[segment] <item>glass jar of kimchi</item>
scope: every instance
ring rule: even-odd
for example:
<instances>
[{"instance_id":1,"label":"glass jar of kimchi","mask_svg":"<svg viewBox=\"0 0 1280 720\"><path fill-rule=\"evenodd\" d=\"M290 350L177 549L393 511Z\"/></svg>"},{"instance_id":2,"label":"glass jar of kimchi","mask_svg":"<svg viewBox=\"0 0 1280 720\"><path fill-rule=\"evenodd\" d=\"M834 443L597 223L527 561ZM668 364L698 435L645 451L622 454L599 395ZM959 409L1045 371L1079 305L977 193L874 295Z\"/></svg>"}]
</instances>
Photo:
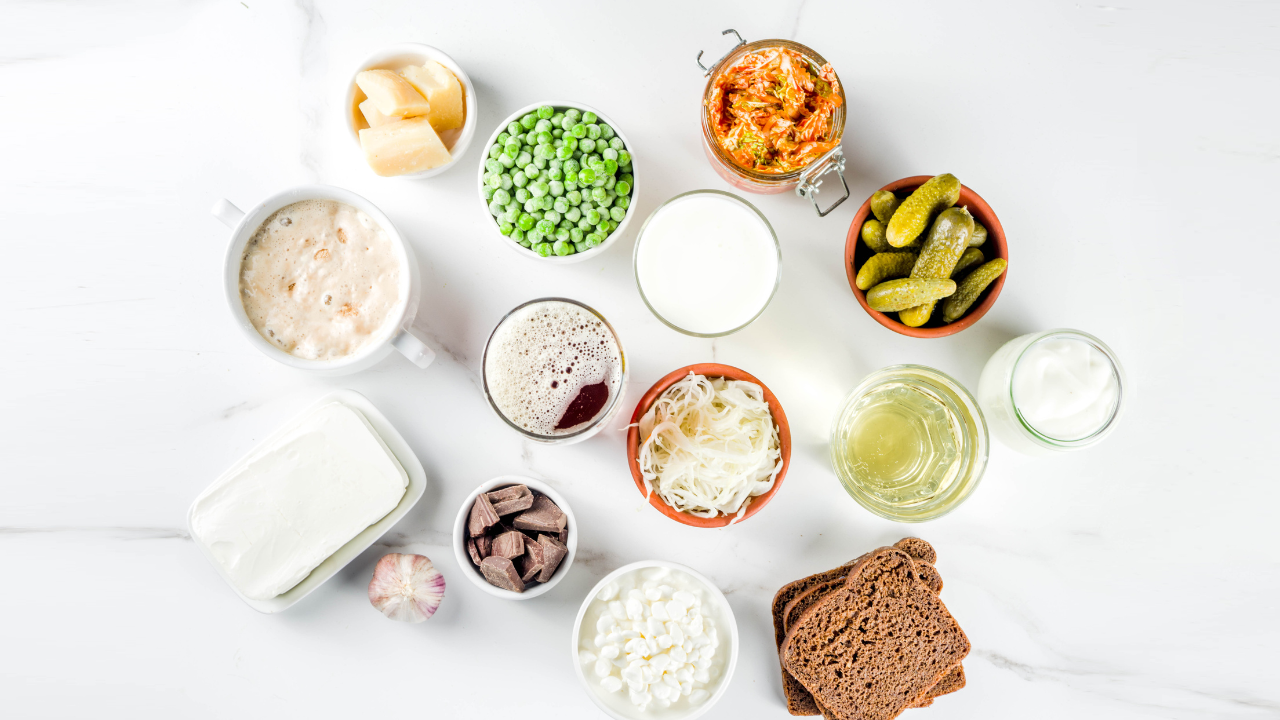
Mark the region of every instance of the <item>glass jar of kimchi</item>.
<instances>
[{"instance_id":1,"label":"glass jar of kimchi","mask_svg":"<svg viewBox=\"0 0 1280 720\"><path fill-rule=\"evenodd\" d=\"M708 77L701 108L703 148L715 171L734 188L751 193L775 194L793 190L799 195L810 199L819 215L823 217L847 198L850 192L843 176L845 161L840 144L845 124L846 104L843 88L832 66L814 50L798 43L777 39L747 43L738 35L739 44L710 68L699 63ZM835 171L845 194L824 210L816 199L824 175Z\"/></svg>"}]
</instances>

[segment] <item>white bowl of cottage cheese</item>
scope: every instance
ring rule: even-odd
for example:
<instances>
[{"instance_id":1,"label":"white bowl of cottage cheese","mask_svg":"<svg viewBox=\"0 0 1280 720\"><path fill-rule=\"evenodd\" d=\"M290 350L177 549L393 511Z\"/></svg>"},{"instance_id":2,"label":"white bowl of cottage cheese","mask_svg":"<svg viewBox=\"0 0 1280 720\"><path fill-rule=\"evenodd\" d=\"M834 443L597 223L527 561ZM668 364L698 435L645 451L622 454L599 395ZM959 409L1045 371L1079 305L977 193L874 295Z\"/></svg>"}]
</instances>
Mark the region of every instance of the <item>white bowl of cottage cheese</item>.
<instances>
[{"instance_id":1,"label":"white bowl of cottage cheese","mask_svg":"<svg viewBox=\"0 0 1280 720\"><path fill-rule=\"evenodd\" d=\"M349 374L372 366L396 348L421 368L430 365L435 355L412 326L420 290L419 271L411 249L387 217L377 207L357 194L333 186L299 186L271 196L246 213L223 199L214 206L213 215L233 229L224 264L224 292L234 320L250 343L272 359L292 367L327 375Z\"/></svg>"},{"instance_id":2,"label":"white bowl of cottage cheese","mask_svg":"<svg viewBox=\"0 0 1280 720\"><path fill-rule=\"evenodd\" d=\"M590 592L580 608L575 623L571 647L576 673L592 701L614 720L693 720L708 711L727 691L738 658L738 629L729 602L710 580L688 567L667 561L651 560L626 565L605 576Z\"/></svg>"}]
</instances>

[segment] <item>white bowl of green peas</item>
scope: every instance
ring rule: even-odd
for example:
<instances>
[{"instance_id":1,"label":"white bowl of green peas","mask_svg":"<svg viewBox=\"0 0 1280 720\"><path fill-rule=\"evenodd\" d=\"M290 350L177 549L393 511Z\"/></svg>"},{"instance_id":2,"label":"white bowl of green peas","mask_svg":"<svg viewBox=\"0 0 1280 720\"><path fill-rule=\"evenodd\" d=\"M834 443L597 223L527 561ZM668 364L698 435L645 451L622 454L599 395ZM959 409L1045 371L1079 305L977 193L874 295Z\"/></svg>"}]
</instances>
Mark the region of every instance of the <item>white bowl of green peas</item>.
<instances>
[{"instance_id":1,"label":"white bowl of green peas","mask_svg":"<svg viewBox=\"0 0 1280 720\"><path fill-rule=\"evenodd\" d=\"M595 109L579 103L550 101L531 104L510 115L490 134L478 171L480 201L498 239L510 249L534 260L565 264L583 261L606 250L623 234L631 220L638 195L635 180L635 162L627 138L609 118Z\"/></svg>"}]
</instances>

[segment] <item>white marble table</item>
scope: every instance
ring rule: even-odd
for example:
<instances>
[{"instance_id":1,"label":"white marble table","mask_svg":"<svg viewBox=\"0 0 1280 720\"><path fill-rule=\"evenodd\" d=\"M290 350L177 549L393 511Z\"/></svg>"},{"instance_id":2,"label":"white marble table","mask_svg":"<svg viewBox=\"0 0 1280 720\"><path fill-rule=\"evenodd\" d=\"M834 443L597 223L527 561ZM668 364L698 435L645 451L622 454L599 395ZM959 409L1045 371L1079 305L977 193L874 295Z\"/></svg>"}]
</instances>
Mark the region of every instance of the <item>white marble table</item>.
<instances>
[{"instance_id":1,"label":"white marble table","mask_svg":"<svg viewBox=\"0 0 1280 720\"><path fill-rule=\"evenodd\" d=\"M935 718L1280 717L1276 440L1275 229L1280 11L1271 3L1134 2L1118 7L1071 3L647 3L639 5L384 2L371 11L340 2L7 3L0 30L3 390L0 394L0 715L13 718L154 717L477 717L509 712L544 718L598 717L574 678L568 650L571 620L587 589L608 570L643 557L680 560L711 576L728 595L742 631L742 656L729 694L706 718L784 718L767 605L779 585L916 532L940 549L946 601L973 641L966 689L912 715ZM629 262L635 231L597 260L557 270L530 263L496 246L474 193L479 141L452 171L423 183L373 177L345 134L339 95L354 62L373 48L410 39L447 50L472 74L481 99L480 140L512 109L549 96L571 96L604 109L624 125L644 166L642 216L670 195L701 187L723 188L699 150L697 50L719 56L730 25L749 38L793 37L822 51L845 80L851 104L845 142L853 199L824 220L793 195L752 198L781 232L785 279L771 307L746 331L714 342L678 336L650 315L636 293ZM725 531L680 527L646 505L630 481L619 430L574 447L548 449L522 442L491 413L477 385L478 353L498 317L519 302L557 293L597 306L617 327L633 361L629 404L666 371L697 361L726 361L761 376L784 402L794 430L794 462L782 491L762 515ZM869 371L902 361L932 365L973 386L988 354L1013 335L1058 326L1083 328L1113 344L1139 388L1122 426L1102 447L1065 457L1032 461L995 446L983 484L958 512L923 526L899 526L867 514L840 489L826 459L829 419L840 399ZM378 544L305 601L279 616L262 616L241 603L199 554L183 528L186 506L223 468L314 398L336 386L363 392L402 430L432 481L424 500ZM438 364L422 372L397 356L350 378L314 379L277 365L246 344L230 323L218 283L226 232L207 212L219 196L246 207L289 184L337 183L375 201L413 242L425 277L420 320L441 351ZM1012 243L1010 279L996 308L972 329L946 340L914 341L876 326L852 299L840 261L844 235L860 200L889 179L953 171L995 207ZM571 499L581 525L580 555L568 578L543 599L510 604L479 593L451 557L448 530L461 499L479 482L505 472L543 477ZM417 627L388 622L370 607L364 593L374 561L388 550L426 553L444 570L449 592L437 617Z\"/></svg>"}]
</instances>

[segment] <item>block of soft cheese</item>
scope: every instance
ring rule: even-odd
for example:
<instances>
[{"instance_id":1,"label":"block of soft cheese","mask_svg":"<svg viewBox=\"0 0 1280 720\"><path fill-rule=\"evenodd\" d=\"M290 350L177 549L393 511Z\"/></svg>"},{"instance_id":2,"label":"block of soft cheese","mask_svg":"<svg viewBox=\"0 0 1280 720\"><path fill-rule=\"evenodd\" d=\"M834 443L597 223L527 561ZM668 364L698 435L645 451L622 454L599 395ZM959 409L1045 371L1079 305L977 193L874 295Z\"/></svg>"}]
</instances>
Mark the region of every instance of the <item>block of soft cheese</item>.
<instances>
[{"instance_id":1,"label":"block of soft cheese","mask_svg":"<svg viewBox=\"0 0 1280 720\"><path fill-rule=\"evenodd\" d=\"M408 486L407 473L363 415L345 404L334 402L318 408L286 428L277 439L237 464L196 500L190 522L195 539L206 546L237 590L251 599L266 600L288 591L309 575L313 569L366 528L383 518L398 505Z\"/></svg>"},{"instance_id":2,"label":"block of soft cheese","mask_svg":"<svg viewBox=\"0 0 1280 720\"><path fill-rule=\"evenodd\" d=\"M360 72L356 77L356 83L359 87L383 115L408 117L426 115L430 109L428 101L408 82L401 76L389 70L375 69Z\"/></svg>"},{"instance_id":3,"label":"block of soft cheese","mask_svg":"<svg viewBox=\"0 0 1280 720\"><path fill-rule=\"evenodd\" d=\"M434 61L429 61L422 66L410 66L400 69L400 75L406 80L428 101L430 108L426 114L433 128L438 131L463 127L465 120L465 112L463 91L459 81L450 71L439 63Z\"/></svg>"}]
</instances>

